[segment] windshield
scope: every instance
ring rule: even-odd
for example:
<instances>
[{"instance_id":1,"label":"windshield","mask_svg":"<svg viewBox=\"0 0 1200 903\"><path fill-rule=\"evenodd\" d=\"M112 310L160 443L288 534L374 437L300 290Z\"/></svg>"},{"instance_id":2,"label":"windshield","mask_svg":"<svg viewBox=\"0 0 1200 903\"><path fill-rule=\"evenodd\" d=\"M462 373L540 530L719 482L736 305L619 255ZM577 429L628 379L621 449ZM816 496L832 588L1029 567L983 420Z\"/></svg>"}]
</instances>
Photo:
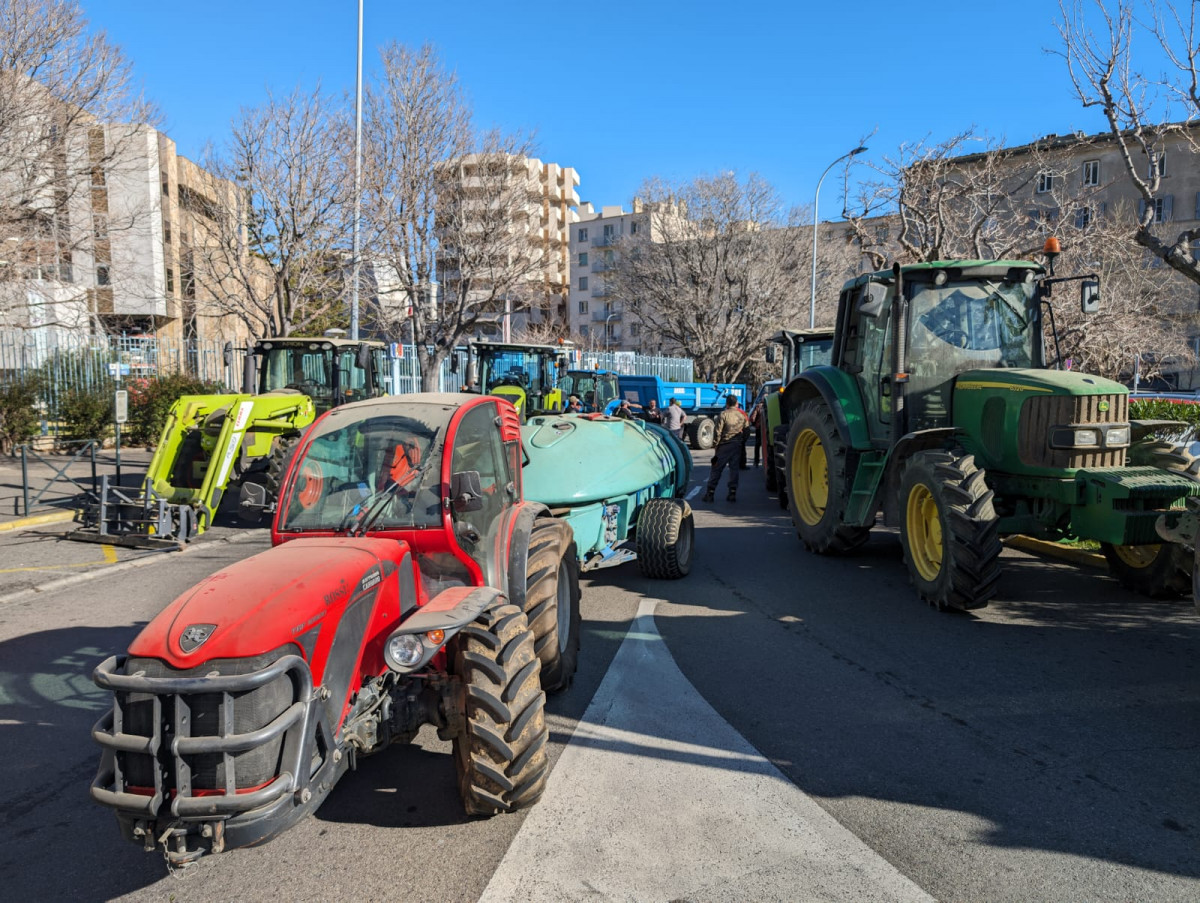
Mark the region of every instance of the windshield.
<instances>
[{"instance_id":1,"label":"windshield","mask_svg":"<svg viewBox=\"0 0 1200 903\"><path fill-rule=\"evenodd\" d=\"M579 398L585 412L603 410L608 403L619 396L616 377L610 374L594 374L586 372L569 372L560 383L565 398L573 395Z\"/></svg>"},{"instance_id":2,"label":"windshield","mask_svg":"<svg viewBox=\"0 0 1200 903\"><path fill-rule=\"evenodd\" d=\"M480 355L480 375L485 391L489 392L500 386L518 386L530 395L541 395L545 389L540 357L536 354L519 351L510 350L506 351L482 351Z\"/></svg>"},{"instance_id":3,"label":"windshield","mask_svg":"<svg viewBox=\"0 0 1200 903\"><path fill-rule=\"evenodd\" d=\"M440 465L446 425L455 409L444 405L405 403L402 414L390 412L386 405L368 407L371 416L364 416L361 408L342 418L337 410L325 420L297 466L300 470L283 509L280 531L329 531L353 533L374 530L441 526L443 499Z\"/></svg>"},{"instance_id":4,"label":"windshield","mask_svg":"<svg viewBox=\"0 0 1200 903\"><path fill-rule=\"evenodd\" d=\"M793 373L798 373L815 366L829 364L832 359L832 352L833 338L809 340L798 345L796 350L797 358L797 365Z\"/></svg>"},{"instance_id":5,"label":"windshield","mask_svg":"<svg viewBox=\"0 0 1200 903\"><path fill-rule=\"evenodd\" d=\"M922 286L912 299L910 350L910 360L928 359L945 377L968 369L1003 367L1034 367L1036 362L1035 343L1041 335L1032 325L1036 311L1032 283L1011 283L972 281L938 287Z\"/></svg>"},{"instance_id":6,"label":"windshield","mask_svg":"<svg viewBox=\"0 0 1200 903\"><path fill-rule=\"evenodd\" d=\"M282 389L295 389L317 400L332 400L333 393L332 376L332 352L318 346L311 348L290 346L272 348L265 353L262 368L262 391L267 392Z\"/></svg>"}]
</instances>

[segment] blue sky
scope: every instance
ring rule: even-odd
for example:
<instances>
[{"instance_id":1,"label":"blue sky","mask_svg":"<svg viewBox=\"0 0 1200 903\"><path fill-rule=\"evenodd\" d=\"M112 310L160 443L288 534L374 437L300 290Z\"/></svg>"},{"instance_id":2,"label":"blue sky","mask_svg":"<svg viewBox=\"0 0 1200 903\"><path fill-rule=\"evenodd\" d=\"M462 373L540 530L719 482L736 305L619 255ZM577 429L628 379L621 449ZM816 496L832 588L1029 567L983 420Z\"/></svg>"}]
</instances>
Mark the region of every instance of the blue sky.
<instances>
[{"instance_id":1,"label":"blue sky","mask_svg":"<svg viewBox=\"0 0 1200 903\"><path fill-rule=\"evenodd\" d=\"M1045 52L1057 46L1055 0L1010 0L1002 7L976 2L736 2L625 0L536 4L457 2L437 4L365 0L364 68L375 67L378 47L389 41L435 45L446 65L457 70L481 124L535 132L540 159L574 167L581 175L580 197L596 205L627 204L644 178L655 175L680 180L723 171L758 172L776 186L786 204L809 204L824 168L872 132L865 160L893 154L902 142L947 138L972 126L1016 145L1052 132L1101 131L1104 122L1073 99L1062 59ZM164 112L165 129L185 156L196 157L209 139L219 145L239 107L259 104L268 87L281 92L318 82L353 99L357 0L265 0L164 4L132 0L80 0L91 23L124 49L148 95ZM831 175L821 188L822 219L841 211L840 180Z\"/></svg>"}]
</instances>

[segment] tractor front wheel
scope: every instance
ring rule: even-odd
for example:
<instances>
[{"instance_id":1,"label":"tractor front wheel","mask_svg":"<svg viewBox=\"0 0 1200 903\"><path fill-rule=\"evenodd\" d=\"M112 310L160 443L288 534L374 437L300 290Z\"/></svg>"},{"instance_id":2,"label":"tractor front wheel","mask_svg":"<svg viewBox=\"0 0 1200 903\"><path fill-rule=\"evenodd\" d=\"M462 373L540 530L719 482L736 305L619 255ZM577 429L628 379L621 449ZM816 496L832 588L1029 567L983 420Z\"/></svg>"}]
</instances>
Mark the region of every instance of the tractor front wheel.
<instances>
[{"instance_id":1,"label":"tractor front wheel","mask_svg":"<svg viewBox=\"0 0 1200 903\"><path fill-rule=\"evenodd\" d=\"M1182 546L1168 543L1144 545L1116 545L1101 543L1101 549L1108 562L1110 573L1122 586L1149 598L1162 599L1176 598L1186 593L1189 585L1188 577L1192 564L1191 557Z\"/></svg>"},{"instance_id":2,"label":"tractor front wheel","mask_svg":"<svg viewBox=\"0 0 1200 903\"><path fill-rule=\"evenodd\" d=\"M534 639L535 653L541 663L541 684L547 693L564 690L569 686L577 667L581 628L579 574L578 557L571 527L565 522L554 518L542 518L535 521L531 531L527 556L524 612Z\"/></svg>"},{"instance_id":3,"label":"tractor front wheel","mask_svg":"<svg viewBox=\"0 0 1200 903\"><path fill-rule=\"evenodd\" d=\"M800 407L789 431L786 443L786 494L793 522L800 538L808 549L819 554L838 554L857 548L867 540L870 527L847 526L841 521L846 507L847 482L846 465L847 448L838 431L828 407L821 401L809 401Z\"/></svg>"},{"instance_id":4,"label":"tractor front wheel","mask_svg":"<svg viewBox=\"0 0 1200 903\"><path fill-rule=\"evenodd\" d=\"M540 798L545 788L549 767L546 749L548 737L544 716L545 696L539 680L539 660L535 654L533 637L524 614L514 604L502 603L490 606L454 637L448 649L453 672L464 685L463 731L453 738L453 751L461 797L468 816L487 816L528 807Z\"/></svg>"},{"instance_id":5,"label":"tractor front wheel","mask_svg":"<svg viewBox=\"0 0 1200 903\"><path fill-rule=\"evenodd\" d=\"M994 593L1000 575L999 560L1001 549L992 492L985 483L985 472L976 467L972 456L960 451L928 450L915 452L905 464L901 478L899 501L901 539L908 572L922 597L940 610L983 608Z\"/></svg>"},{"instance_id":6,"label":"tractor front wheel","mask_svg":"<svg viewBox=\"0 0 1200 903\"><path fill-rule=\"evenodd\" d=\"M677 579L689 574L694 548L694 519L692 510L686 501L673 499L655 498L647 501L639 515L636 533L638 563L644 576L660 579Z\"/></svg>"},{"instance_id":7,"label":"tractor front wheel","mask_svg":"<svg viewBox=\"0 0 1200 903\"><path fill-rule=\"evenodd\" d=\"M787 441L789 428L785 423L776 427L772 439L770 454L775 473L775 488L779 507L784 510L788 510L789 500L786 479Z\"/></svg>"}]
</instances>

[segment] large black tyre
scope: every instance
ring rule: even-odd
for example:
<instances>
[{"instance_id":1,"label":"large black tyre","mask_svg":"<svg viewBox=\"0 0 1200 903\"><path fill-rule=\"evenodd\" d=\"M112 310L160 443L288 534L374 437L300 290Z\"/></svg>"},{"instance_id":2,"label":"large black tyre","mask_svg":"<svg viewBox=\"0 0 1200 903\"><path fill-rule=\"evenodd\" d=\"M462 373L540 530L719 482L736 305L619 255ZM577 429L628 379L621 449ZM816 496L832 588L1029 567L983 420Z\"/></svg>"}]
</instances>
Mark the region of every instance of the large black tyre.
<instances>
[{"instance_id":1,"label":"large black tyre","mask_svg":"<svg viewBox=\"0 0 1200 903\"><path fill-rule=\"evenodd\" d=\"M764 469L765 487L768 493L776 492L779 488L771 438L767 433L768 426L766 412L764 411L760 413L755 435L756 441L761 445L762 463Z\"/></svg>"},{"instance_id":2,"label":"large black tyre","mask_svg":"<svg viewBox=\"0 0 1200 903\"><path fill-rule=\"evenodd\" d=\"M787 439L789 428L788 424L781 424L775 428L771 448L771 458L775 472L777 499L780 508L788 511L789 503L786 479Z\"/></svg>"},{"instance_id":3,"label":"large black tyre","mask_svg":"<svg viewBox=\"0 0 1200 903\"><path fill-rule=\"evenodd\" d=\"M1000 555L999 520L993 505L994 494L987 486L984 471L976 467L973 456L957 449L917 451L906 461L901 475L899 502L901 540L910 577L922 597L940 610L953 609L969 610L984 607L994 593L1000 576Z\"/></svg>"},{"instance_id":4,"label":"large black tyre","mask_svg":"<svg viewBox=\"0 0 1200 903\"><path fill-rule=\"evenodd\" d=\"M535 654L541 663L541 685L547 693L562 691L570 685L577 668L581 629L579 569L576 547L570 525L556 518L542 518L535 521L531 531L527 555L524 612L534 639Z\"/></svg>"},{"instance_id":5,"label":"large black tyre","mask_svg":"<svg viewBox=\"0 0 1200 903\"><path fill-rule=\"evenodd\" d=\"M548 773L547 745L548 733L544 717L545 694L538 678L540 667L526 618L515 604L501 603L489 607L453 638L448 649L452 672L461 679L464 689L463 729L453 740L453 751L461 798L468 815L483 816L525 808L536 802L544 791Z\"/></svg>"},{"instance_id":6,"label":"large black tyre","mask_svg":"<svg viewBox=\"0 0 1200 903\"><path fill-rule=\"evenodd\" d=\"M284 478L293 458L301 437L301 432L292 431L281 434L272 442L268 457L267 465L263 482L266 488L268 504L272 504L278 499Z\"/></svg>"},{"instance_id":7,"label":"large black tyre","mask_svg":"<svg viewBox=\"0 0 1200 903\"><path fill-rule=\"evenodd\" d=\"M637 556L641 571L645 576L658 579L679 579L690 572L694 548L694 519L692 510L686 501L676 499L656 498L647 501L639 514L636 532Z\"/></svg>"},{"instance_id":8,"label":"large black tyre","mask_svg":"<svg viewBox=\"0 0 1200 903\"><path fill-rule=\"evenodd\" d=\"M715 440L715 422L707 416L698 416L687 425L686 432L690 443L694 449L701 450L712 448Z\"/></svg>"},{"instance_id":9,"label":"large black tyre","mask_svg":"<svg viewBox=\"0 0 1200 903\"><path fill-rule=\"evenodd\" d=\"M848 526L842 522L848 495L846 466L847 448L825 403L819 400L804 402L797 412L785 444L785 471L787 503L799 537L810 551L820 554L838 554L850 551L865 543L869 535L870 527Z\"/></svg>"},{"instance_id":10,"label":"large black tyre","mask_svg":"<svg viewBox=\"0 0 1200 903\"><path fill-rule=\"evenodd\" d=\"M1182 546L1170 544L1134 546L1102 544L1101 549L1108 563L1110 575L1126 588L1150 598L1170 599L1185 595L1195 580L1193 555ZM1131 465L1154 467L1200 480L1200 459L1193 456L1186 446L1151 436L1135 443L1130 447L1128 459Z\"/></svg>"},{"instance_id":11,"label":"large black tyre","mask_svg":"<svg viewBox=\"0 0 1200 903\"><path fill-rule=\"evenodd\" d=\"M1110 575L1126 588L1146 597L1157 599L1172 599L1186 594L1191 584L1192 557L1182 546L1168 543L1134 546L1101 543L1101 549L1108 563Z\"/></svg>"}]
</instances>

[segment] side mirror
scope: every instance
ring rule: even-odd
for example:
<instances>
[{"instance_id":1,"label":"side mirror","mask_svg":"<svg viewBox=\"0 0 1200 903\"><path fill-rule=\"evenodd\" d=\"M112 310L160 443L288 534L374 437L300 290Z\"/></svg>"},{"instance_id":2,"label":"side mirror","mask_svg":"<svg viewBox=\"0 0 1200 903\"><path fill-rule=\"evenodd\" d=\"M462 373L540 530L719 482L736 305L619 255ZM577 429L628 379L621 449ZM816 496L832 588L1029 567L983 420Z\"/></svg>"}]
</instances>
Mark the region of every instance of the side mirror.
<instances>
[{"instance_id":1,"label":"side mirror","mask_svg":"<svg viewBox=\"0 0 1200 903\"><path fill-rule=\"evenodd\" d=\"M355 360L357 367L364 370L368 370L371 362L371 346L361 343L358 347Z\"/></svg>"},{"instance_id":2,"label":"side mirror","mask_svg":"<svg viewBox=\"0 0 1200 903\"><path fill-rule=\"evenodd\" d=\"M773 343L766 345L765 361L770 364L774 364L778 362L778 347Z\"/></svg>"},{"instance_id":3,"label":"side mirror","mask_svg":"<svg viewBox=\"0 0 1200 903\"><path fill-rule=\"evenodd\" d=\"M871 282L862 288L858 299L857 308L860 315L871 318L878 318L883 311L883 306L887 296L887 287L879 283Z\"/></svg>"},{"instance_id":4,"label":"side mirror","mask_svg":"<svg viewBox=\"0 0 1200 903\"><path fill-rule=\"evenodd\" d=\"M226 367L231 366L233 361L233 344L230 340L224 343L222 355L223 355L223 362Z\"/></svg>"},{"instance_id":5,"label":"side mirror","mask_svg":"<svg viewBox=\"0 0 1200 903\"><path fill-rule=\"evenodd\" d=\"M477 386L478 384L477 364L471 359L467 364L465 374L465 384L469 386Z\"/></svg>"},{"instance_id":6,"label":"side mirror","mask_svg":"<svg viewBox=\"0 0 1200 903\"><path fill-rule=\"evenodd\" d=\"M449 360L449 369L452 374L457 374L459 371L459 361L458 354L452 351Z\"/></svg>"},{"instance_id":7,"label":"side mirror","mask_svg":"<svg viewBox=\"0 0 1200 903\"><path fill-rule=\"evenodd\" d=\"M1082 281L1080 291L1081 311L1085 314L1089 314L1097 312L1099 308L1100 296L1100 286L1098 281L1092 280Z\"/></svg>"},{"instance_id":8,"label":"side mirror","mask_svg":"<svg viewBox=\"0 0 1200 903\"><path fill-rule=\"evenodd\" d=\"M479 471L463 471L452 474L451 479L451 499L452 509L457 513L461 513L482 510L484 502Z\"/></svg>"}]
</instances>

